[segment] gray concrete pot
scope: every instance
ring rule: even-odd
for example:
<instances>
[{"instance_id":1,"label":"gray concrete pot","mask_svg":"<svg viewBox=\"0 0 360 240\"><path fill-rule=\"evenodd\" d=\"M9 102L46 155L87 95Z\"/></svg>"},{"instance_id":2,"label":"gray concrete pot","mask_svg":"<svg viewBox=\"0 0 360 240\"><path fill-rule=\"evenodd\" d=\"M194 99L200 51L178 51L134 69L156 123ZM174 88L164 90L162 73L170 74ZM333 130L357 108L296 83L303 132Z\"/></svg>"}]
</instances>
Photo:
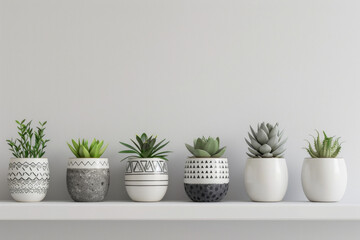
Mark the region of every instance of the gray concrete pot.
<instances>
[{"instance_id":1,"label":"gray concrete pot","mask_svg":"<svg viewBox=\"0 0 360 240\"><path fill-rule=\"evenodd\" d=\"M67 188L70 195L73 200L79 202L98 202L104 200L108 192L110 181L109 163L107 158L72 158L68 160L67 175Z\"/></svg>"}]
</instances>

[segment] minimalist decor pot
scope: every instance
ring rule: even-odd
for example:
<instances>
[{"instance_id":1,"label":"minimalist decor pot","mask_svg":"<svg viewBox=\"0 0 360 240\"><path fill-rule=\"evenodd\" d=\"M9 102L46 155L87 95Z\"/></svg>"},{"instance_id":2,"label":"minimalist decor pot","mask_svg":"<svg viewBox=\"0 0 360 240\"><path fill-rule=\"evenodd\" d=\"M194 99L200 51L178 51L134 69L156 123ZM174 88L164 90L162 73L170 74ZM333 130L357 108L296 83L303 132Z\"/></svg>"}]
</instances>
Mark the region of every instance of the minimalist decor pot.
<instances>
[{"instance_id":1,"label":"minimalist decor pot","mask_svg":"<svg viewBox=\"0 0 360 240\"><path fill-rule=\"evenodd\" d=\"M129 196L133 201L146 202L154 202L159 201L165 196L168 186L168 173L167 162L159 158L132 158L127 161L125 175L125 182L126 190Z\"/></svg>"},{"instance_id":2,"label":"minimalist decor pot","mask_svg":"<svg viewBox=\"0 0 360 240\"><path fill-rule=\"evenodd\" d=\"M11 158L9 163L8 180L8 184L11 196L15 200L21 202L35 202L42 201L45 197L47 193L49 186L50 179L49 172L49 164L47 158Z\"/></svg>"},{"instance_id":3,"label":"minimalist decor pot","mask_svg":"<svg viewBox=\"0 0 360 240\"><path fill-rule=\"evenodd\" d=\"M340 158L306 158L303 163L301 176L303 189L306 196L310 201L321 202L335 202L341 200L345 192L347 184L347 168L344 159Z\"/></svg>"},{"instance_id":4,"label":"minimalist decor pot","mask_svg":"<svg viewBox=\"0 0 360 240\"><path fill-rule=\"evenodd\" d=\"M228 162L226 158L188 158L185 164L185 168L184 185L186 193L191 200L197 202L215 202L220 201L226 196L229 186L229 173Z\"/></svg>"},{"instance_id":5,"label":"minimalist decor pot","mask_svg":"<svg viewBox=\"0 0 360 240\"><path fill-rule=\"evenodd\" d=\"M67 173L67 188L70 195L73 200L79 202L98 202L104 200L108 192L110 181L109 163L107 158L72 158L68 160Z\"/></svg>"},{"instance_id":6,"label":"minimalist decor pot","mask_svg":"<svg viewBox=\"0 0 360 240\"><path fill-rule=\"evenodd\" d=\"M246 163L244 177L245 183L245 187L248 194L252 201L269 202L273 202L282 201L287 189L288 183L288 171L285 158L249 158Z\"/></svg>"}]
</instances>

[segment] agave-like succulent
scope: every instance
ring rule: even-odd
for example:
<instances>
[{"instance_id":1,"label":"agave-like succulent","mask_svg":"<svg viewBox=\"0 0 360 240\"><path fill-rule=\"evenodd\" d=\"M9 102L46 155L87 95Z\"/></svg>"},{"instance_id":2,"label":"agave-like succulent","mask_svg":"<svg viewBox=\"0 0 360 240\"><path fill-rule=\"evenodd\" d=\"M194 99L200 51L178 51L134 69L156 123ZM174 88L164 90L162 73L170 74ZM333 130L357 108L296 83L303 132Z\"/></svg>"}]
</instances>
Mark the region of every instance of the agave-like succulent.
<instances>
[{"instance_id":1,"label":"agave-like succulent","mask_svg":"<svg viewBox=\"0 0 360 240\"><path fill-rule=\"evenodd\" d=\"M72 141L73 146L71 146L68 142L67 144L72 152L76 157L77 158L100 158L105 151L108 146L103 147L104 141L100 141L96 139L94 139L90 145L89 147L89 143L88 140L83 139L81 142L79 138L77 143L73 138Z\"/></svg>"},{"instance_id":2,"label":"agave-like succulent","mask_svg":"<svg viewBox=\"0 0 360 240\"><path fill-rule=\"evenodd\" d=\"M286 149L284 145L287 139L282 140L284 130L280 131L279 129L279 125L277 122L274 126L268 123L266 124L264 123L258 124L257 131L256 133L250 125L251 132L248 133L249 137L249 140L245 139L246 142L249 146L247 155L252 158L283 158L282 154L284 153Z\"/></svg>"},{"instance_id":3,"label":"agave-like succulent","mask_svg":"<svg viewBox=\"0 0 360 240\"><path fill-rule=\"evenodd\" d=\"M220 148L220 140L218 136L215 141L215 139L214 138L210 137L207 138L203 137L202 138L198 138L194 140L194 146L188 145L190 144L185 144L186 148L192 153L194 157L199 158L207 158L205 157L214 158L219 158L225 153L226 147L224 147Z\"/></svg>"},{"instance_id":4,"label":"agave-like succulent","mask_svg":"<svg viewBox=\"0 0 360 240\"><path fill-rule=\"evenodd\" d=\"M305 148L309 154L312 158L336 158L339 153L341 149L341 143L339 143L339 141L340 137L339 137L334 140L335 136L329 138L323 130L324 138L321 142L319 133L317 130L317 137L312 136L314 140L314 149L311 145L310 142L306 140L308 143L308 148Z\"/></svg>"},{"instance_id":5,"label":"agave-like succulent","mask_svg":"<svg viewBox=\"0 0 360 240\"><path fill-rule=\"evenodd\" d=\"M120 143L124 146L128 148L128 150L124 150L119 152L120 153L131 154L136 154L128 156L121 160L122 161L128 158L159 158L167 161L167 154L171 152L172 151L165 151L159 152L159 149L160 150L166 146L169 142L164 143L165 139L161 140L160 142L156 144L157 136L153 137L153 136L148 137L144 132L141 136L136 135L137 144L134 140L130 139L134 145L135 146L121 142Z\"/></svg>"}]
</instances>

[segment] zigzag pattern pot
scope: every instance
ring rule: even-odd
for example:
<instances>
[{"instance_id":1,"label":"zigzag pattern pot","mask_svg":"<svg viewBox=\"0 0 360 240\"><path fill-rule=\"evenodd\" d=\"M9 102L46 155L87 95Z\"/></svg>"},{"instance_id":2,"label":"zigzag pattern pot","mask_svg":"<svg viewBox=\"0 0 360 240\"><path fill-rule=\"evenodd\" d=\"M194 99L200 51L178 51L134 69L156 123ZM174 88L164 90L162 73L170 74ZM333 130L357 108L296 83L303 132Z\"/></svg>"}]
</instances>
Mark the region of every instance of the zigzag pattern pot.
<instances>
[{"instance_id":1,"label":"zigzag pattern pot","mask_svg":"<svg viewBox=\"0 0 360 240\"><path fill-rule=\"evenodd\" d=\"M168 173L167 164L164 160L157 158L138 158L134 159L129 159L127 162L125 174L125 182L126 190L129 196L133 201L148 202L160 201L166 193L168 186Z\"/></svg>"},{"instance_id":2,"label":"zigzag pattern pot","mask_svg":"<svg viewBox=\"0 0 360 240\"><path fill-rule=\"evenodd\" d=\"M226 195L228 190L229 184L229 173L228 162L226 158L188 158L185 164L185 169L184 184L185 190L188 196L192 201L199 202L214 202L221 201Z\"/></svg>"},{"instance_id":3,"label":"zigzag pattern pot","mask_svg":"<svg viewBox=\"0 0 360 240\"><path fill-rule=\"evenodd\" d=\"M67 175L67 188L70 195L73 200L79 202L98 202L104 200L108 192L110 181L109 163L107 158L73 158L68 160Z\"/></svg>"},{"instance_id":4,"label":"zigzag pattern pot","mask_svg":"<svg viewBox=\"0 0 360 240\"><path fill-rule=\"evenodd\" d=\"M24 202L33 202L42 201L45 197L47 193L49 186L50 179L49 172L49 168L48 159L44 158L14 158L10 159L8 175L8 184L11 196L14 200Z\"/></svg>"}]
</instances>

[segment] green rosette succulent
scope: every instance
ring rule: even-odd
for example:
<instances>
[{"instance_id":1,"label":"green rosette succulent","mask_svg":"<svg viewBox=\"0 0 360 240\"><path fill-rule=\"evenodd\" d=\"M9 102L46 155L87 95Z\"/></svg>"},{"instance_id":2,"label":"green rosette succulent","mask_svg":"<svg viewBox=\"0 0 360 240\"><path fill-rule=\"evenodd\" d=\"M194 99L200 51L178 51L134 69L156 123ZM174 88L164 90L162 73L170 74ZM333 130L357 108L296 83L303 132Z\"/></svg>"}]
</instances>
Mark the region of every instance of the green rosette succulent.
<instances>
[{"instance_id":1,"label":"green rosette succulent","mask_svg":"<svg viewBox=\"0 0 360 240\"><path fill-rule=\"evenodd\" d=\"M220 148L220 140L218 136L216 139L209 137L207 138L203 137L202 138L198 138L194 140L193 145L185 144L186 147L193 156L193 157L198 158L219 158L225 153L226 147L224 147Z\"/></svg>"}]
</instances>

